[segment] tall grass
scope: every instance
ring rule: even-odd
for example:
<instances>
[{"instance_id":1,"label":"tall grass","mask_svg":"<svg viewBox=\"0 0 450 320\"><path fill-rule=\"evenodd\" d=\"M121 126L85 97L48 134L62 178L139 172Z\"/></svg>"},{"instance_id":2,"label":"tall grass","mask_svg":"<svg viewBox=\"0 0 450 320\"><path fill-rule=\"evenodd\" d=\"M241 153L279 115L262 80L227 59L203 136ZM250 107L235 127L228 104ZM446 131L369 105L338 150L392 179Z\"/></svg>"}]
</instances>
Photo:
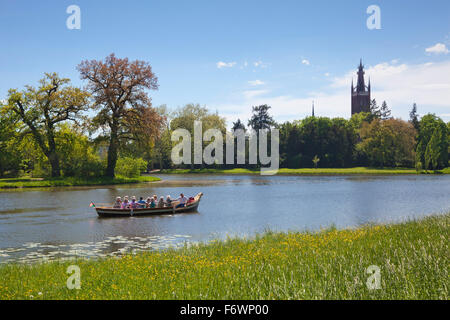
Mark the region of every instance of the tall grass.
<instances>
[{"instance_id":1,"label":"tall grass","mask_svg":"<svg viewBox=\"0 0 450 320\"><path fill-rule=\"evenodd\" d=\"M394 225L367 226L356 229L341 230L331 229L317 233L267 233L252 239L232 239L159 252L149 252L102 260L84 260L60 263L56 262L38 265L7 265L0 267L0 298L5 299L449 299L449 236L450 214L446 214ZM81 290L69 290L66 286L67 277L66 268L74 263L81 268ZM380 267L381 289L371 290L365 284L369 276L366 271L371 264Z\"/></svg>"}]
</instances>

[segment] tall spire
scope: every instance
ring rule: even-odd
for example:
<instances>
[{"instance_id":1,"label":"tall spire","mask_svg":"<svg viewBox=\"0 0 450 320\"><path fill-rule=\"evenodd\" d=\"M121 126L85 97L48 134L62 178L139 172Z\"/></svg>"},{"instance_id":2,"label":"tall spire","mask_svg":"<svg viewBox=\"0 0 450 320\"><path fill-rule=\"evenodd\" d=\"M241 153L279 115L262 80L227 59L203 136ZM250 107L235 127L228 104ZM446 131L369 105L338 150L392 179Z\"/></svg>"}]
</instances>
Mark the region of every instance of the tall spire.
<instances>
[{"instance_id":1,"label":"tall spire","mask_svg":"<svg viewBox=\"0 0 450 320\"><path fill-rule=\"evenodd\" d=\"M358 70L358 75L357 88L357 92L365 92L366 87L365 86L364 76L365 72L364 71L364 67L362 64L362 60L361 58L360 63Z\"/></svg>"},{"instance_id":2,"label":"tall spire","mask_svg":"<svg viewBox=\"0 0 450 320\"><path fill-rule=\"evenodd\" d=\"M370 112L371 90L371 85L370 76L368 79L368 86L365 85L365 81L364 76L365 75L364 66L360 58L360 63L358 67L357 74L357 78L356 89L355 87L354 80L352 76L351 100L351 111L352 115L356 113L365 112Z\"/></svg>"},{"instance_id":3,"label":"tall spire","mask_svg":"<svg viewBox=\"0 0 450 320\"><path fill-rule=\"evenodd\" d=\"M312 117L315 117L314 102L313 100L312 103Z\"/></svg>"}]
</instances>

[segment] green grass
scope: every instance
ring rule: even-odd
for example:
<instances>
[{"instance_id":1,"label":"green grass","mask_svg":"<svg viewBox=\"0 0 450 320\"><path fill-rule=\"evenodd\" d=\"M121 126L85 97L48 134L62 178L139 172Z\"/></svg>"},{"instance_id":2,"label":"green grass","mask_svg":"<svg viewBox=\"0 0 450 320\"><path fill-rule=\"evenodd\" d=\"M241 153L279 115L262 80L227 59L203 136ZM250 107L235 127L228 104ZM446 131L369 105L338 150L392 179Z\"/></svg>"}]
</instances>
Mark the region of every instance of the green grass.
<instances>
[{"instance_id":1,"label":"green grass","mask_svg":"<svg viewBox=\"0 0 450 320\"><path fill-rule=\"evenodd\" d=\"M330 229L317 233L267 233L252 239L232 239L159 252L149 252L101 260L83 260L68 262L55 262L28 266L22 265L5 265L0 267L0 299L7 299L449 299L449 239L450 213L399 224L372 226L343 230ZM66 286L68 265L79 265L81 272L81 290L69 290ZM379 266L381 274L381 290L368 290L366 283L369 276L366 271L370 265Z\"/></svg>"},{"instance_id":2,"label":"green grass","mask_svg":"<svg viewBox=\"0 0 450 320\"><path fill-rule=\"evenodd\" d=\"M320 168L316 169L312 168L290 169L284 168L279 169L277 175L349 175L354 174L383 175L406 174L417 174L416 169L406 168L380 168L358 167L353 168ZM210 169L206 168L204 169L178 169L164 170L160 173L171 174L215 174L238 175L243 175L260 174L260 169L246 169L242 168L228 169ZM446 169L434 172L430 171L427 173L441 173L450 174L450 168L446 168Z\"/></svg>"},{"instance_id":3,"label":"green grass","mask_svg":"<svg viewBox=\"0 0 450 320\"><path fill-rule=\"evenodd\" d=\"M42 188L51 187L74 186L86 186L105 185L126 184L150 182L155 181L159 181L160 179L156 177L146 176L142 176L134 178L128 178L119 176L114 178L100 177L85 178L75 177L47 178L40 179L38 178L22 178L0 179L0 189L15 188Z\"/></svg>"}]
</instances>

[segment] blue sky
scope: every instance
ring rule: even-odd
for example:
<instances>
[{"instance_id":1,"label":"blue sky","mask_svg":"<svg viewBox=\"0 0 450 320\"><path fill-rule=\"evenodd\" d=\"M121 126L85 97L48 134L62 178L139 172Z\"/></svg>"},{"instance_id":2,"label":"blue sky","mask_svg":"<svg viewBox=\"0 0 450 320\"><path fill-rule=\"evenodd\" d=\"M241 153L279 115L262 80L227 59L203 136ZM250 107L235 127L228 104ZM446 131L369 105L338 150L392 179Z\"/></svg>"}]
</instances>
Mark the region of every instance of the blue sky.
<instances>
[{"instance_id":1,"label":"blue sky","mask_svg":"<svg viewBox=\"0 0 450 320\"><path fill-rule=\"evenodd\" d=\"M246 121L253 105L266 103L272 106L272 112L278 121L300 119L310 113L313 99L316 106L316 115L350 117L350 83L361 57L373 84L373 95L379 102L386 100L392 109L394 116L406 119L413 102L417 102L421 114L432 112L450 121L450 0L422 1L401 0L393 1L370 0L319 1L213 1L139 1L135 0L121 1L50 1L0 0L0 99L4 99L9 88L21 88L27 84L35 85L45 72L57 72L62 76L71 78L74 85L83 86L75 67L84 59L101 59L113 52L118 56L149 61L159 79L160 89L151 93L154 105L167 104L171 109L189 103L199 103L225 116L230 121L240 118ZM81 30L69 30L66 26L66 8L73 4L81 8ZM381 30L369 30L366 25L368 5L378 5L381 10Z\"/></svg>"}]
</instances>

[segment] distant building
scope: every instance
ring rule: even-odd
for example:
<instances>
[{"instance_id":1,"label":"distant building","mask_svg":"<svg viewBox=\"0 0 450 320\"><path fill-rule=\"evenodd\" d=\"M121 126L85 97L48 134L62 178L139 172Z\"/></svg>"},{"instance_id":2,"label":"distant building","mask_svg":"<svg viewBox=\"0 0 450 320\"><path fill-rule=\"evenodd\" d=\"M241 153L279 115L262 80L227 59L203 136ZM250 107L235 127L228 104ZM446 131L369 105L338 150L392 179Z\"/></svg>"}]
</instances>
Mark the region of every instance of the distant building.
<instances>
[{"instance_id":1,"label":"distant building","mask_svg":"<svg viewBox=\"0 0 450 320\"><path fill-rule=\"evenodd\" d=\"M362 64L362 59L361 59L357 74L358 74L357 86L354 88L353 80L352 79L351 94L351 115L358 113L363 112L370 112L371 90L370 77L369 80L368 86L365 85L364 73L364 68Z\"/></svg>"}]
</instances>

